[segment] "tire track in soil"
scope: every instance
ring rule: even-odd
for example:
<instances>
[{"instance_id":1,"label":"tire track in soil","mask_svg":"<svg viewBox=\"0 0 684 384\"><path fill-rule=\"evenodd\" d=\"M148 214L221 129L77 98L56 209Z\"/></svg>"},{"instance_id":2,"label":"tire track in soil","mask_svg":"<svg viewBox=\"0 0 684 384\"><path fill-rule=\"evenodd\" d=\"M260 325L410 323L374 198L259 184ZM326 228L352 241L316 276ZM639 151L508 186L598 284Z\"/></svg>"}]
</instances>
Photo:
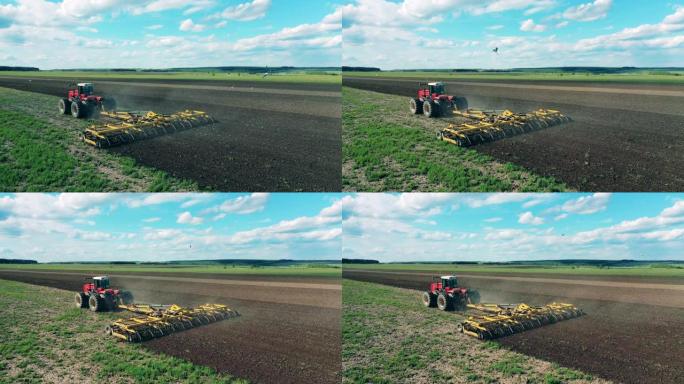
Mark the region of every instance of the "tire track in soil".
<instances>
[{"instance_id":1,"label":"tire track in soil","mask_svg":"<svg viewBox=\"0 0 684 384\"><path fill-rule=\"evenodd\" d=\"M499 280L493 275L491 278L463 278L459 280L462 285L479 289L484 301L504 303L526 302L535 305L540 305L555 301L563 301L572 303L583 309L588 315L575 319L564 321L496 340L501 344L516 351L618 382L648 384L684 382L684 360L677 358L684 353L684 309L651 304L654 295L664 295L663 301L672 300L677 301L682 294L677 290L668 290L616 288L610 291L604 286L578 286L569 289L567 284L539 283L527 281ZM343 277L351 279L419 290L424 290L431 278L423 272L367 272L355 270L343 270ZM634 296L633 302L614 301L618 296ZM601 299L603 293L607 298Z\"/></svg>"}]
</instances>

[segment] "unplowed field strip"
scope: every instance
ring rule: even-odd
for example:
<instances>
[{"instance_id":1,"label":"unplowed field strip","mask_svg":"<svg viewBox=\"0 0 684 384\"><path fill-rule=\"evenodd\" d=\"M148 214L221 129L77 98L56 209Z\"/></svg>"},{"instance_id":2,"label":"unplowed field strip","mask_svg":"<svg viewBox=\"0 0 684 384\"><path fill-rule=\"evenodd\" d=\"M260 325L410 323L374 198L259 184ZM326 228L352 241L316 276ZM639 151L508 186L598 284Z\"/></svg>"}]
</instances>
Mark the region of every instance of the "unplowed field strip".
<instances>
[{"instance_id":1,"label":"unplowed field strip","mask_svg":"<svg viewBox=\"0 0 684 384\"><path fill-rule=\"evenodd\" d=\"M496 276L462 275L459 284L479 290L483 301L502 303L524 302L539 305L555 301L570 302L583 309L588 315L575 319L565 321L496 340L514 350L609 379L626 383L674 383L684 381L684 361L678 358L684 351L684 341L681 337L684 332L684 311L681 289L654 289L651 278L643 287L636 283L634 288L610 287L616 281L595 281L595 285L585 283L593 281L577 277L584 284L578 284L556 283L550 278L543 282L517 275L508 276L516 279L502 279ZM342 277L425 291L431 276L439 273L382 271L368 271L345 269Z\"/></svg>"}]
</instances>

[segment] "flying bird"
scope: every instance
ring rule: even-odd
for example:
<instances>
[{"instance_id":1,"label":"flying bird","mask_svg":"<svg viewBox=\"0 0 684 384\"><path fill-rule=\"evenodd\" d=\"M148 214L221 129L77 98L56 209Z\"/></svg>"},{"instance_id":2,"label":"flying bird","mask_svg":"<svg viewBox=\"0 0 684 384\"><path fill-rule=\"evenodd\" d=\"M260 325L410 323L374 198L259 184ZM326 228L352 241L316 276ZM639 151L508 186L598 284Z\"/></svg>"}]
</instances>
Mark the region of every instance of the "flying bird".
<instances>
[{"instance_id":1,"label":"flying bird","mask_svg":"<svg viewBox=\"0 0 684 384\"><path fill-rule=\"evenodd\" d=\"M497 47L496 46L493 50L494 53L498 54L499 48Z\"/></svg>"}]
</instances>

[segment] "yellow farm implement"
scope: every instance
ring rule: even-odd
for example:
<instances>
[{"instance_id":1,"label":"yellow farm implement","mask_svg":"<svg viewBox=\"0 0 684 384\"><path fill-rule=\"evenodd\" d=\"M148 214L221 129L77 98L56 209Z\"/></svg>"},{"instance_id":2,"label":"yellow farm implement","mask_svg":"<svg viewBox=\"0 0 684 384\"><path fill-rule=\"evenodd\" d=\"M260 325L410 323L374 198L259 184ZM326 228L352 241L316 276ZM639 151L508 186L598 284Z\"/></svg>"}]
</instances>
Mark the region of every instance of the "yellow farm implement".
<instances>
[{"instance_id":1,"label":"yellow farm implement","mask_svg":"<svg viewBox=\"0 0 684 384\"><path fill-rule=\"evenodd\" d=\"M467 147L483 143L490 142L542 129L572 121L569 117L556 110L541 109L527 113L515 113L509 110L499 111L483 111L470 109L463 111L453 110L453 116L465 118L471 121L457 124L451 124L446 128L440 130L437 135L438 139L463 147Z\"/></svg>"},{"instance_id":2,"label":"yellow farm implement","mask_svg":"<svg viewBox=\"0 0 684 384\"><path fill-rule=\"evenodd\" d=\"M160 337L176 332L239 316L237 312L224 305L216 304L206 304L192 308L187 308L176 305L162 306L140 305L118 305L118 308L133 312L135 316L116 320L106 327L106 332L115 337L128 342L140 342Z\"/></svg>"},{"instance_id":3,"label":"yellow farm implement","mask_svg":"<svg viewBox=\"0 0 684 384\"><path fill-rule=\"evenodd\" d=\"M467 310L466 319L457 325L457 330L467 335L486 340L510 335L560 321L574 318L584 315L583 311L570 304L556 302L543 306L530 306L526 304L510 304L506 305L496 304L467 304Z\"/></svg>"},{"instance_id":4,"label":"yellow farm implement","mask_svg":"<svg viewBox=\"0 0 684 384\"><path fill-rule=\"evenodd\" d=\"M154 137L202 126L216 123L215 119L202 111L187 110L168 115L160 114L153 112L101 112L100 116L104 121L91 126L84 131L82 137L84 142L99 148L106 148L129 143L135 141Z\"/></svg>"}]
</instances>

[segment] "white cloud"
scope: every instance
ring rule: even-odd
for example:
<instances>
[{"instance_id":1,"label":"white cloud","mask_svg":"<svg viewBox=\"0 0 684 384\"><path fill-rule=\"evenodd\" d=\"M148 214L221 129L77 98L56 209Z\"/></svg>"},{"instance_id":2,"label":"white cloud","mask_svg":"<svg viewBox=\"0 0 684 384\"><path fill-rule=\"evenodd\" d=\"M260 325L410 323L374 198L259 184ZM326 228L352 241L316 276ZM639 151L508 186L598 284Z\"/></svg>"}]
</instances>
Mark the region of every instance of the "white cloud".
<instances>
[{"instance_id":1,"label":"white cloud","mask_svg":"<svg viewBox=\"0 0 684 384\"><path fill-rule=\"evenodd\" d=\"M583 215L593 214L602 211L606 209L611 197L611 193L597 193L587 196L583 196L576 199L568 201L561 206L561 211Z\"/></svg>"},{"instance_id":2,"label":"white cloud","mask_svg":"<svg viewBox=\"0 0 684 384\"><path fill-rule=\"evenodd\" d=\"M187 19L183 21L182 21L180 25L179 30L189 32L201 32L205 30L207 26L200 24L196 24L191 20L193 19Z\"/></svg>"},{"instance_id":3,"label":"white cloud","mask_svg":"<svg viewBox=\"0 0 684 384\"><path fill-rule=\"evenodd\" d=\"M544 219L540 217L534 216L532 212L527 211L519 215L519 217L518 222L522 224L526 224L538 226L544 224Z\"/></svg>"},{"instance_id":4,"label":"white cloud","mask_svg":"<svg viewBox=\"0 0 684 384\"><path fill-rule=\"evenodd\" d=\"M158 30L163 28L163 25L159 24L155 24L153 25L152 25L145 27L145 29L152 30Z\"/></svg>"},{"instance_id":5,"label":"white cloud","mask_svg":"<svg viewBox=\"0 0 684 384\"><path fill-rule=\"evenodd\" d=\"M488 223L492 223L499 222L503 220L503 218L499 217L493 217L491 218L485 219L484 221Z\"/></svg>"},{"instance_id":6,"label":"white cloud","mask_svg":"<svg viewBox=\"0 0 684 384\"><path fill-rule=\"evenodd\" d=\"M271 0L253 0L253 1L244 3L226 8L220 15L223 18L231 20L250 21L265 17L266 13L271 5Z\"/></svg>"},{"instance_id":7,"label":"white cloud","mask_svg":"<svg viewBox=\"0 0 684 384\"><path fill-rule=\"evenodd\" d=\"M203 218L199 217L194 217L190 212L186 211L178 215L177 222L177 223L182 224L198 225L202 223L203 222Z\"/></svg>"},{"instance_id":8,"label":"white cloud","mask_svg":"<svg viewBox=\"0 0 684 384\"><path fill-rule=\"evenodd\" d=\"M585 22L598 20L606 17L612 5L612 0L595 0L594 2L581 4L577 6L569 8L563 13L563 17L573 20Z\"/></svg>"},{"instance_id":9,"label":"white cloud","mask_svg":"<svg viewBox=\"0 0 684 384\"><path fill-rule=\"evenodd\" d=\"M243 215L263 211L269 199L269 193L251 193L253 194L238 197L238 198L225 200L222 204L207 209L204 213L218 212L224 214L221 218L225 217L225 214L236 214Z\"/></svg>"},{"instance_id":10,"label":"white cloud","mask_svg":"<svg viewBox=\"0 0 684 384\"><path fill-rule=\"evenodd\" d=\"M162 219L158 217L152 217L150 218L144 219L143 222L147 223L151 223L158 222Z\"/></svg>"},{"instance_id":11,"label":"white cloud","mask_svg":"<svg viewBox=\"0 0 684 384\"><path fill-rule=\"evenodd\" d=\"M524 21L521 24L520 30L522 31L529 32L542 32L546 30L546 26L538 24L535 24L534 20L532 19L528 19Z\"/></svg>"}]
</instances>

